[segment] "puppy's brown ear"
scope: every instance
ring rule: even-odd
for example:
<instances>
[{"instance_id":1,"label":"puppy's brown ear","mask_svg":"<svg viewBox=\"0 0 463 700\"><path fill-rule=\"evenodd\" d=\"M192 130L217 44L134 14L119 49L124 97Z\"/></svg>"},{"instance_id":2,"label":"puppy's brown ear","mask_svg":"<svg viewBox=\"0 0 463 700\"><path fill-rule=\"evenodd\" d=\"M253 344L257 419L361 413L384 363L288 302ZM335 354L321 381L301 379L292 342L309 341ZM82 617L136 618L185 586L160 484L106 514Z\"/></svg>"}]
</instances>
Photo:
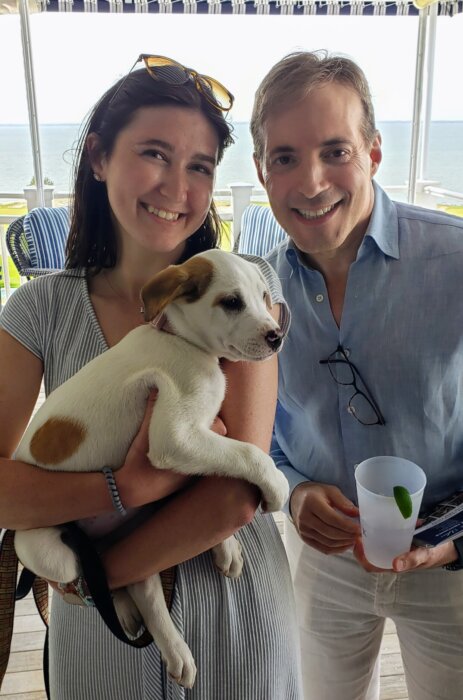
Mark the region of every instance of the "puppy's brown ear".
<instances>
[{"instance_id":1,"label":"puppy's brown ear","mask_svg":"<svg viewBox=\"0 0 463 700\"><path fill-rule=\"evenodd\" d=\"M213 265L209 260L197 256L178 266L172 265L159 273L142 288L141 294L144 307L144 313L145 321L152 321L169 304L180 297L184 297L185 301L190 303L200 298L206 291L213 277Z\"/></svg>"},{"instance_id":2,"label":"puppy's brown ear","mask_svg":"<svg viewBox=\"0 0 463 700\"><path fill-rule=\"evenodd\" d=\"M144 308L144 315L145 321L152 321L169 303L182 294L182 285L185 281L185 275L183 270L183 266L176 266L172 265L159 273L142 288L141 292L141 296Z\"/></svg>"}]
</instances>

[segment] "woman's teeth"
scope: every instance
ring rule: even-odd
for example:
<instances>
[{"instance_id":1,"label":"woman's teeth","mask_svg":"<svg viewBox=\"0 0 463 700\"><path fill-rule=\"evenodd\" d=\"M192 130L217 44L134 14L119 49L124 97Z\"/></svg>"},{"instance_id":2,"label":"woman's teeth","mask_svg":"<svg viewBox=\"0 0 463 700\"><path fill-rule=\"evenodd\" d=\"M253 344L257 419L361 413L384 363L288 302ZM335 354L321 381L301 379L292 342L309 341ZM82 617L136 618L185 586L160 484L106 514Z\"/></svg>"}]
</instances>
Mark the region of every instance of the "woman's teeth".
<instances>
[{"instance_id":1,"label":"woman's teeth","mask_svg":"<svg viewBox=\"0 0 463 700\"><path fill-rule=\"evenodd\" d=\"M149 213L154 214L160 218L165 219L169 221L175 221L179 218L180 214L178 213L170 212L166 210L158 209L150 205L146 205L146 208Z\"/></svg>"}]
</instances>

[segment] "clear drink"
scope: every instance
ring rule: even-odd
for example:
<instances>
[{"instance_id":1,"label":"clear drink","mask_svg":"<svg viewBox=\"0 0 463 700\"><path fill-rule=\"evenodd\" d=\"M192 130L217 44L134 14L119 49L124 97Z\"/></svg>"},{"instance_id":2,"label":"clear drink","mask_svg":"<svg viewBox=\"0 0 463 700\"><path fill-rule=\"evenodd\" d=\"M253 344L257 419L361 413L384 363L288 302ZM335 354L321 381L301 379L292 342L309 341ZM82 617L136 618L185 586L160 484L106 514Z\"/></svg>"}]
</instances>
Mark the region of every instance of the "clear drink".
<instances>
[{"instance_id":1,"label":"clear drink","mask_svg":"<svg viewBox=\"0 0 463 700\"><path fill-rule=\"evenodd\" d=\"M386 531L384 527L377 527L369 521L362 520L362 538L365 555L369 562L375 566L386 569L391 569L394 558L401 554L409 551L414 531L399 529L389 526Z\"/></svg>"},{"instance_id":2,"label":"clear drink","mask_svg":"<svg viewBox=\"0 0 463 700\"><path fill-rule=\"evenodd\" d=\"M385 569L391 569L393 559L399 555L409 551L418 516L426 480L423 470L411 461L397 457L386 456L370 458L359 464L355 473L363 541L365 556L372 565ZM402 515L393 496L394 486L403 486L409 491L412 503L412 515L405 519Z\"/></svg>"}]
</instances>

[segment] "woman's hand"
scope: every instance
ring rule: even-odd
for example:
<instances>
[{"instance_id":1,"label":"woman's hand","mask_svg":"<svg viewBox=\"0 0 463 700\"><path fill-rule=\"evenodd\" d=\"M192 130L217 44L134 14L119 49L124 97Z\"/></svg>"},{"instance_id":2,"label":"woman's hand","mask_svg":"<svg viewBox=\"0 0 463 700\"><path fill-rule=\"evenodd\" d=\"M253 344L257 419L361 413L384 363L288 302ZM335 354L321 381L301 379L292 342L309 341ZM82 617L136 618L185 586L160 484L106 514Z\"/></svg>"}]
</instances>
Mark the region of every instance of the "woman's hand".
<instances>
[{"instance_id":1,"label":"woman's hand","mask_svg":"<svg viewBox=\"0 0 463 700\"><path fill-rule=\"evenodd\" d=\"M123 467L116 472L116 480L124 507L137 507L163 498L185 487L192 478L169 470L154 468L147 456L149 445L149 426L158 391L154 389L150 392L147 402L147 406L142 424L128 451ZM218 416L211 427L214 432L225 437L227 432L226 427Z\"/></svg>"}]
</instances>

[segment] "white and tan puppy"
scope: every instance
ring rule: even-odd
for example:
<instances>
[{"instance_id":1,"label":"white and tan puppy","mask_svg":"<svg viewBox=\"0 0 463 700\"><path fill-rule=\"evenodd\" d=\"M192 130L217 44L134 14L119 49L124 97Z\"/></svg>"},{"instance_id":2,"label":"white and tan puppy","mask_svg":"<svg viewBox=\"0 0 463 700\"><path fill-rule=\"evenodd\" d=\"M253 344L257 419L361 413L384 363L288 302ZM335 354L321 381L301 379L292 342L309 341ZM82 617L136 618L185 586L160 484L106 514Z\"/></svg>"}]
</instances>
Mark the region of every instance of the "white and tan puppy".
<instances>
[{"instance_id":1,"label":"white and tan puppy","mask_svg":"<svg viewBox=\"0 0 463 700\"><path fill-rule=\"evenodd\" d=\"M142 290L146 321L150 321L164 313L174 334L163 332L148 324L136 328L115 346L89 363L73 377L51 393L31 422L16 452L16 458L47 469L73 471L96 471L106 466L117 469L123 464L129 447L143 419L148 393L156 385L158 394L149 428L149 459L154 466L192 475L216 474L245 479L259 487L266 511L279 511L288 496L288 483L269 456L255 446L217 435L209 429L225 396L225 379L219 365L219 357L231 360L264 360L280 350L283 334L269 312L270 298L265 279L256 265L230 253L214 250L193 257L182 265L170 267L158 274ZM155 575L141 583L129 586L115 597L115 606L121 622L130 633L134 634L134 603L165 660L169 674L183 686L192 687L197 671L190 650L173 625L165 603L159 576ZM73 552L61 541L59 527L16 532L15 545L20 562L45 579L66 582L74 580L79 574L79 565ZM240 546L232 536L213 550L216 565L227 575L239 576L242 565Z\"/></svg>"}]
</instances>

